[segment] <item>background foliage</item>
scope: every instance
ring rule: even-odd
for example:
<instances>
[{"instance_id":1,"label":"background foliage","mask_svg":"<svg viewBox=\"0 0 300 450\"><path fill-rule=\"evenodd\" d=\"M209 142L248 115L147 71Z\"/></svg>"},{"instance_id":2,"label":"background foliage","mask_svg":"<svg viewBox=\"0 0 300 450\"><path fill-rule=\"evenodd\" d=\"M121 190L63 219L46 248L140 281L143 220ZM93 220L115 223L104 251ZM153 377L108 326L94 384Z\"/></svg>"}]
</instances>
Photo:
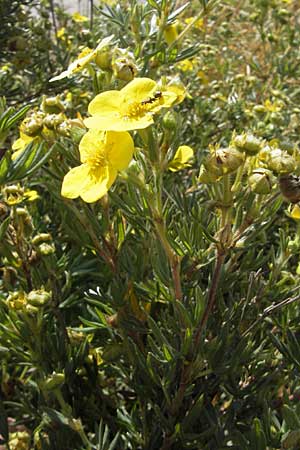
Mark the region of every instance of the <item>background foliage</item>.
<instances>
[{"instance_id":1,"label":"background foliage","mask_svg":"<svg viewBox=\"0 0 300 450\"><path fill-rule=\"evenodd\" d=\"M287 153L293 160L293 173L297 175L299 160L299 8L296 0L154 1L95 2L92 17L70 16L49 1L0 1L0 10L5 19L0 32L1 46L0 89L3 96L0 111L1 254L0 315L1 390L0 395L0 431L2 448L55 450L172 449L298 449L300 444L299 378L300 358L299 331L299 227L296 215L280 193L277 180L265 196L251 189L249 175L258 160L251 156L235 191L230 190L236 179L227 173L214 183L199 182L199 173L217 147L231 148L233 136L244 132ZM127 172L121 175L107 196L93 204L63 198L60 193L62 180L69 168L78 164L78 144L83 133L81 118L87 116L88 103L98 92L122 88L126 81L117 61L121 58L141 76L155 79L179 76L188 91L185 100L169 111L158 115L147 139L143 133L133 133L137 148L147 149L137 153ZM94 63L67 78L49 83L87 46L94 49L101 39L113 33L115 41L104 58L114 57L114 70L101 69ZM174 173L159 169L149 136L160 150L166 143L170 162L178 145L187 144L196 150L192 166ZM44 121L16 159L12 147L25 116ZM207 311L207 304L215 298L215 306ZM271 170L278 179L282 169ZM127 49L122 55L112 48Z\"/></svg>"}]
</instances>

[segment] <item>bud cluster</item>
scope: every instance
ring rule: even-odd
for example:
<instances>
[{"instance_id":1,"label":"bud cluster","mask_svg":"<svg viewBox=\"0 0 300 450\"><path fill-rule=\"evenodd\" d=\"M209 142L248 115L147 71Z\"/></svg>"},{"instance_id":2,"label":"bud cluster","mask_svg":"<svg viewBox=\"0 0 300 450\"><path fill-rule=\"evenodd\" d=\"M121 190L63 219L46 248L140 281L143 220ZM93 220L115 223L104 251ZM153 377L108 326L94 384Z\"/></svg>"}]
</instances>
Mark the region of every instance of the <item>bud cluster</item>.
<instances>
[{"instance_id":1,"label":"bud cluster","mask_svg":"<svg viewBox=\"0 0 300 450\"><path fill-rule=\"evenodd\" d=\"M33 290L26 294L24 291L17 291L10 294L7 299L7 303L10 309L13 310L28 313L34 313L38 312L39 308L46 306L51 300L52 296L51 292L49 292L43 289Z\"/></svg>"}]
</instances>

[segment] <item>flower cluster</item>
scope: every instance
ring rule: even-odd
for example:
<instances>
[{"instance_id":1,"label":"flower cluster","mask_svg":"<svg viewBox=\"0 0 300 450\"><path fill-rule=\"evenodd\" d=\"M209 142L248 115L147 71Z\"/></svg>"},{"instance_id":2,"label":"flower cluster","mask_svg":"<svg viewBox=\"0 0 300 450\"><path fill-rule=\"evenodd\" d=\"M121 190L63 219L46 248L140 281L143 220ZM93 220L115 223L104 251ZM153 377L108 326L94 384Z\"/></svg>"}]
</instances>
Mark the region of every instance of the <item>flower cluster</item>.
<instances>
[{"instance_id":1,"label":"flower cluster","mask_svg":"<svg viewBox=\"0 0 300 450\"><path fill-rule=\"evenodd\" d=\"M169 108L184 96L181 88L177 93L173 86L169 85L160 86L150 78L135 78L120 90L111 90L98 94L91 102L88 109L90 116L84 122L85 126L89 129L82 139L79 146L81 165L70 170L64 178L62 188L62 196L73 199L80 197L86 202L94 202L104 196L115 180L118 172L127 168L133 156L134 150L134 143L128 131L144 129L154 123L153 116L164 108ZM176 163L179 168L186 167L186 159L182 164ZM189 151L188 160L192 156ZM183 159L177 155L177 159Z\"/></svg>"}]
</instances>

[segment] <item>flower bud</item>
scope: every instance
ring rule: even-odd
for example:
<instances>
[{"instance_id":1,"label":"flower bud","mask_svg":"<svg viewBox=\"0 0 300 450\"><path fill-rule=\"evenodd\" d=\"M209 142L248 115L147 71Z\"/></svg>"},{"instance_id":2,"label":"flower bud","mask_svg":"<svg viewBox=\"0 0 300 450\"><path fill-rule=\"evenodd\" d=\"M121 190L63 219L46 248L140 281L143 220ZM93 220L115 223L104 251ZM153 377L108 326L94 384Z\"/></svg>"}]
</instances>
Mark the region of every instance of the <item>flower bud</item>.
<instances>
[{"instance_id":1,"label":"flower bud","mask_svg":"<svg viewBox=\"0 0 300 450\"><path fill-rule=\"evenodd\" d=\"M33 227L32 219L27 209L25 208L16 207L16 215L18 218L18 219L22 224L24 232L25 235L28 236L32 233Z\"/></svg>"},{"instance_id":2,"label":"flower bud","mask_svg":"<svg viewBox=\"0 0 300 450\"><path fill-rule=\"evenodd\" d=\"M52 294L42 289L38 290L34 290L30 292L27 296L27 303L33 306L39 307L40 306L45 306L51 300L52 296Z\"/></svg>"},{"instance_id":3,"label":"flower bud","mask_svg":"<svg viewBox=\"0 0 300 450\"><path fill-rule=\"evenodd\" d=\"M220 148L216 150L215 155L216 164L220 167L221 167L223 174L235 172L240 166L244 161L244 155L238 150L233 147L230 147L226 148Z\"/></svg>"},{"instance_id":4,"label":"flower bud","mask_svg":"<svg viewBox=\"0 0 300 450\"><path fill-rule=\"evenodd\" d=\"M250 155L254 155L259 152L262 146L262 144L261 140L255 137L254 135L246 133L242 133L244 134L234 136L232 142L240 151L244 151L245 153Z\"/></svg>"},{"instance_id":5,"label":"flower bud","mask_svg":"<svg viewBox=\"0 0 300 450\"><path fill-rule=\"evenodd\" d=\"M23 291L19 291L12 293L8 296L7 301L9 308L17 311L22 310L25 308L27 301L27 296L25 292Z\"/></svg>"},{"instance_id":6,"label":"flower bud","mask_svg":"<svg viewBox=\"0 0 300 450\"><path fill-rule=\"evenodd\" d=\"M262 168L258 168L260 169L255 169L249 177L248 182L250 188L253 193L265 195L271 193L272 189L275 179L273 174L270 170Z\"/></svg>"},{"instance_id":7,"label":"flower bud","mask_svg":"<svg viewBox=\"0 0 300 450\"><path fill-rule=\"evenodd\" d=\"M41 243L41 242L45 242L52 241L52 236L48 233L40 233L38 234L32 238L32 243L33 245L37 245Z\"/></svg>"},{"instance_id":8,"label":"flower bud","mask_svg":"<svg viewBox=\"0 0 300 450\"><path fill-rule=\"evenodd\" d=\"M44 118L43 122L45 126L49 129L55 129L64 122L65 118L64 114L60 113L61 114L49 114Z\"/></svg>"},{"instance_id":9,"label":"flower bud","mask_svg":"<svg viewBox=\"0 0 300 450\"><path fill-rule=\"evenodd\" d=\"M12 206L18 204L22 202L24 198L24 189L18 185L11 185L3 188L2 191L4 201L7 205Z\"/></svg>"},{"instance_id":10,"label":"flower bud","mask_svg":"<svg viewBox=\"0 0 300 450\"><path fill-rule=\"evenodd\" d=\"M64 373L58 373L54 372L49 376L48 376L46 380L44 380L41 384L41 389L44 390L52 390L56 389L62 385L63 385L65 381L65 377Z\"/></svg>"},{"instance_id":11,"label":"flower bud","mask_svg":"<svg viewBox=\"0 0 300 450\"><path fill-rule=\"evenodd\" d=\"M296 162L292 156L291 156L286 152L278 148L271 148L269 153L268 156L267 162L268 168L274 172L279 174L290 173L294 171L296 167Z\"/></svg>"},{"instance_id":12,"label":"flower bud","mask_svg":"<svg viewBox=\"0 0 300 450\"><path fill-rule=\"evenodd\" d=\"M38 246L38 250L37 248L39 254L44 256L48 256L55 253L55 248L54 244L42 243Z\"/></svg>"},{"instance_id":13,"label":"flower bud","mask_svg":"<svg viewBox=\"0 0 300 450\"><path fill-rule=\"evenodd\" d=\"M21 124L20 128L20 132L32 137L38 136L42 130L43 128L43 121L44 115L42 112L36 111L38 112L32 112L30 116L26 117Z\"/></svg>"},{"instance_id":14,"label":"flower bud","mask_svg":"<svg viewBox=\"0 0 300 450\"><path fill-rule=\"evenodd\" d=\"M95 58L95 62L98 67L104 71L108 71L112 70L112 52L110 48L106 47L97 52Z\"/></svg>"},{"instance_id":15,"label":"flower bud","mask_svg":"<svg viewBox=\"0 0 300 450\"><path fill-rule=\"evenodd\" d=\"M178 116L176 112L172 111L168 111L164 116L162 120L162 125L164 129L170 131L174 131L177 129L178 125Z\"/></svg>"},{"instance_id":16,"label":"flower bud","mask_svg":"<svg viewBox=\"0 0 300 450\"><path fill-rule=\"evenodd\" d=\"M137 67L135 63L133 54L123 49L116 49L116 50L113 56L112 63L112 67L114 74L114 76L118 79L128 82L132 80L138 72Z\"/></svg>"},{"instance_id":17,"label":"flower bud","mask_svg":"<svg viewBox=\"0 0 300 450\"><path fill-rule=\"evenodd\" d=\"M46 114L57 114L64 111L65 109L63 104L59 96L55 96L57 97L43 97L41 108Z\"/></svg>"}]
</instances>

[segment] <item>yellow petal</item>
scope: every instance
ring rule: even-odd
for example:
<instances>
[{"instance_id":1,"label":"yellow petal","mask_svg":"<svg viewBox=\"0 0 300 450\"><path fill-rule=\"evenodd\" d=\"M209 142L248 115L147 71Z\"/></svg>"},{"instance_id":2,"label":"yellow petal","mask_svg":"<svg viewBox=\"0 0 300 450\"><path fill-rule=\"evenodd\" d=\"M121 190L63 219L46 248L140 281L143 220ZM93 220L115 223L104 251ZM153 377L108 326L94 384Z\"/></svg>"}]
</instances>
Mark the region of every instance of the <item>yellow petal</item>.
<instances>
[{"instance_id":1,"label":"yellow petal","mask_svg":"<svg viewBox=\"0 0 300 450\"><path fill-rule=\"evenodd\" d=\"M12 148L14 150L24 150L27 145L35 138L30 136L29 136L21 132L20 133L20 137L13 143Z\"/></svg>"},{"instance_id":2,"label":"yellow petal","mask_svg":"<svg viewBox=\"0 0 300 450\"><path fill-rule=\"evenodd\" d=\"M174 157L172 161L170 162L168 167L170 171L174 172L185 168L189 166L188 161L193 157L194 153L193 149L191 147L184 145L185 146L180 146L176 152Z\"/></svg>"},{"instance_id":3,"label":"yellow petal","mask_svg":"<svg viewBox=\"0 0 300 450\"><path fill-rule=\"evenodd\" d=\"M294 205L290 213L290 217L296 220L300 220L300 208L297 204L295 205Z\"/></svg>"},{"instance_id":4,"label":"yellow petal","mask_svg":"<svg viewBox=\"0 0 300 450\"><path fill-rule=\"evenodd\" d=\"M134 144L132 139L129 133L125 132L121 132L107 131L107 138L106 142L109 148L108 157L110 164L114 169L119 170L123 170L127 168L132 158L134 150Z\"/></svg>"},{"instance_id":5,"label":"yellow petal","mask_svg":"<svg viewBox=\"0 0 300 450\"><path fill-rule=\"evenodd\" d=\"M112 168L104 167L97 168L97 170L93 171L93 176L89 178L89 182L85 185L85 189L81 192L80 196L84 201L88 203L92 203L98 200L104 196L115 180L117 175L117 171Z\"/></svg>"},{"instance_id":6,"label":"yellow petal","mask_svg":"<svg viewBox=\"0 0 300 450\"><path fill-rule=\"evenodd\" d=\"M146 128L154 122L151 114L148 113L140 117L134 118L123 116L119 113L118 117L116 112L115 114L110 114L104 115L96 114L92 117L85 119L84 123L87 128L102 130L119 131L128 131L138 129L142 129Z\"/></svg>"},{"instance_id":7,"label":"yellow petal","mask_svg":"<svg viewBox=\"0 0 300 450\"><path fill-rule=\"evenodd\" d=\"M82 163L86 163L90 159L94 158L98 154L105 153L105 149L106 131L100 131L95 129L91 129L83 136L81 140L79 145L80 155L80 159Z\"/></svg>"},{"instance_id":8,"label":"yellow petal","mask_svg":"<svg viewBox=\"0 0 300 450\"><path fill-rule=\"evenodd\" d=\"M116 118L120 116L120 105L124 102L123 97L120 91L113 90L111 91L107 91L97 95L90 103L88 109L89 113L92 115L105 116L109 115L113 118ZM86 119L87 122L90 119Z\"/></svg>"},{"instance_id":9,"label":"yellow petal","mask_svg":"<svg viewBox=\"0 0 300 450\"><path fill-rule=\"evenodd\" d=\"M153 95L157 89L157 84L154 80L147 78L136 78L128 83L121 91L122 95L123 95L126 103L135 102L140 103Z\"/></svg>"},{"instance_id":10,"label":"yellow petal","mask_svg":"<svg viewBox=\"0 0 300 450\"><path fill-rule=\"evenodd\" d=\"M100 167L92 170L87 164L82 164L82 165L74 168L69 171L64 178L61 193L64 197L73 199L79 196L86 202L91 203L96 201L105 195L117 176L117 172L113 169L109 170L108 166Z\"/></svg>"}]
</instances>

